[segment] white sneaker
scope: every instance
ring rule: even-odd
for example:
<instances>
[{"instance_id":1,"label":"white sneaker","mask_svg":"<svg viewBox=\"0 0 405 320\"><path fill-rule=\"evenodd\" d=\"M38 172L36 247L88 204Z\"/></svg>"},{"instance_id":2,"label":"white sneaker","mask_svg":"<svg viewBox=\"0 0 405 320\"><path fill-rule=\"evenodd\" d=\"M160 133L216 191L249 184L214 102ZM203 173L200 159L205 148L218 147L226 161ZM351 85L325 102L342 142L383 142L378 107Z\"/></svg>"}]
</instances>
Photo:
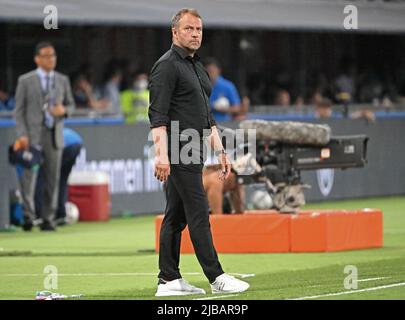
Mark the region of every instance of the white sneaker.
<instances>
[{"instance_id":1,"label":"white sneaker","mask_svg":"<svg viewBox=\"0 0 405 320\"><path fill-rule=\"evenodd\" d=\"M247 290L250 286L247 282L245 282L225 273L223 273L223 274L217 277L215 281L211 284L212 293L214 294L225 293L234 293L243 292Z\"/></svg>"},{"instance_id":2,"label":"white sneaker","mask_svg":"<svg viewBox=\"0 0 405 320\"><path fill-rule=\"evenodd\" d=\"M199 294L206 294L205 290L196 287L188 283L185 279L182 278L174 280L165 282L166 283L160 283L159 282L157 291L155 295L156 297L171 296L179 296Z\"/></svg>"}]
</instances>

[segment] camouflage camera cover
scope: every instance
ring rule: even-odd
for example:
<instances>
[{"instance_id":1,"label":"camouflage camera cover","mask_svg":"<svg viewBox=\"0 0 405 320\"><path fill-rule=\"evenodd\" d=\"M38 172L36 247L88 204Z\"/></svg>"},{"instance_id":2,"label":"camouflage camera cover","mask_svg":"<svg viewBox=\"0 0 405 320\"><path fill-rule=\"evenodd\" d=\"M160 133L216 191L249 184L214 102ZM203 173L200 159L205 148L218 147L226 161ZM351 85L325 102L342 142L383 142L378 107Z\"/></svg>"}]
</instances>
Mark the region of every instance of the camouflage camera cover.
<instances>
[{"instance_id":1,"label":"camouflage camera cover","mask_svg":"<svg viewBox=\"0 0 405 320\"><path fill-rule=\"evenodd\" d=\"M323 146L329 143L331 135L331 128L327 125L315 124L289 121L281 122L276 121L254 120L244 120L239 125L241 129L256 129L257 140L268 140L291 144Z\"/></svg>"}]
</instances>

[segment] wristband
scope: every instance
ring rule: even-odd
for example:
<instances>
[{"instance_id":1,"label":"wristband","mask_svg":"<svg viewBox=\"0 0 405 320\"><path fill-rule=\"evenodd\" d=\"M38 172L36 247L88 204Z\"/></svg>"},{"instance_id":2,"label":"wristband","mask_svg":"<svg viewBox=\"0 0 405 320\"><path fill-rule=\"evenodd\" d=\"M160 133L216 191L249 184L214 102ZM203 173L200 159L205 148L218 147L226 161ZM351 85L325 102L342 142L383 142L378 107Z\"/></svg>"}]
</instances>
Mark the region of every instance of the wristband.
<instances>
[{"instance_id":1,"label":"wristband","mask_svg":"<svg viewBox=\"0 0 405 320\"><path fill-rule=\"evenodd\" d=\"M222 154L226 155L227 154L225 150L223 149L219 150L218 150L213 153L217 156L217 157L221 155Z\"/></svg>"}]
</instances>

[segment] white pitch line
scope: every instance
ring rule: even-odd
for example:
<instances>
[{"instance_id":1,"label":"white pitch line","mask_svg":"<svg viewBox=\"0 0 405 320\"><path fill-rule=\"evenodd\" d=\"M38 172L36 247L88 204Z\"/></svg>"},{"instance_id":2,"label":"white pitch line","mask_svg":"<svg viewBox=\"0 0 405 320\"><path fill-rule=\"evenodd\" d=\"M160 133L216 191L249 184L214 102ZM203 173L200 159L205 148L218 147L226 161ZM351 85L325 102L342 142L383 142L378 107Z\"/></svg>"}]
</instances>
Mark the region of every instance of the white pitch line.
<instances>
[{"instance_id":1,"label":"white pitch line","mask_svg":"<svg viewBox=\"0 0 405 320\"><path fill-rule=\"evenodd\" d=\"M228 295L216 296L205 298L197 298L192 300L210 300L224 298L236 296L240 295L238 294L230 294Z\"/></svg>"},{"instance_id":2,"label":"white pitch line","mask_svg":"<svg viewBox=\"0 0 405 320\"><path fill-rule=\"evenodd\" d=\"M59 273L58 276L157 276L157 273L144 273L140 272L142 273ZM45 275L40 273L20 274L1 274L0 272L0 277L28 277L33 276L31 277L39 276L43 276ZM235 273L231 273L231 275L233 275L238 276L242 278L254 277L256 275L254 274L247 274ZM190 272L188 273L182 273L183 275L192 276L197 276L202 274L198 272Z\"/></svg>"},{"instance_id":3,"label":"white pitch line","mask_svg":"<svg viewBox=\"0 0 405 320\"><path fill-rule=\"evenodd\" d=\"M378 280L382 280L392 278L390 277L378 277L376 278L370 278L357 280L357 282L365 282ZM312 285L308 287L311 288L326 286L324 285L322 285L318 284L319 285Z\"/></svg>"},{"instance_id":4,"label":"white pitch line","mask_svg":"<svg viewBox=\"0 0 405 320\"><path fill-rule=\"evenodd\" d=\"M364 282L378 280L388 279L391 277L379 277L377 278L372 278L364 279L356 280L359 282Z\"/></svg>"},{"instance_id":5,"label":"white pitch line","mask_svg":"<svg viewBox=\"0 0 405 320\"><path fill-rule=\"evenodd\" d=\"M58 276L156 276L159 274L157 273L58 273ZM47 274L43 273L40 273L38 274L0 274L0 277L28 277L43 276ZM196 272L191 272L189 273L182 273L185 275L194 276L201 275L200 273Z\"/></svg>"},{"instance_id":6,"label":"white pitch line","mask_svg":"<svg viewBox=\"0 0 405 320\"><path fill-rule=\"evenodd\" d=\"M243 278L255 277L255 274L250 274L234 273L230 273L230 275L240 276L238 277Z\"/></svg>"},{"instance_id":7,"label":"white pitch line","mask_svg":"<svg viewBox=\"0 0 405 320\"><path fill-rule=\"evenodd\" d=\"M405 282L400 282L402 283L396 283L394 284L381 286L363 289L357 290L353 290L340 292L313 296L308 296L290 299L287 300L299 300L314 299L326 297L343 295L357 293L386 289L396 287L405 286Z\"/></svg>"}]
</instances>

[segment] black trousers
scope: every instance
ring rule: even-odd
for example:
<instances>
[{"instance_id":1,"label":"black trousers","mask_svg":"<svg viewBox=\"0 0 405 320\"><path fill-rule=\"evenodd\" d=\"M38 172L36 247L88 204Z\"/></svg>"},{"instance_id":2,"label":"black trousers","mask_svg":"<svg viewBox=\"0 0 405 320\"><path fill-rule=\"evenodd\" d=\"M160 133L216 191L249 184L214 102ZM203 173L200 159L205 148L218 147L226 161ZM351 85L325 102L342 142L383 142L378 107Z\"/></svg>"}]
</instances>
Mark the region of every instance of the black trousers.
<instances>
[{"instance_id":1,"label":"black trousers","mask_svg":"<svg viewBox=\"0 0 405 320\"><path fill-rule=\"evenodd\" d=\"M224 273L221 266L215 249L213 243L209 220L208 203L202 180L202 165L186 165L171 165L171 173L167 181L165 190L167 202L164 217L161 228L160 235L159 266L160 269L159 278L169 281L176 279L181 278L179 267L181 235L182 230L188 225L191 239L198 260L202 268L204 273L210 282L214 282L216 277Z\"/></svg>"}]
</instances>

